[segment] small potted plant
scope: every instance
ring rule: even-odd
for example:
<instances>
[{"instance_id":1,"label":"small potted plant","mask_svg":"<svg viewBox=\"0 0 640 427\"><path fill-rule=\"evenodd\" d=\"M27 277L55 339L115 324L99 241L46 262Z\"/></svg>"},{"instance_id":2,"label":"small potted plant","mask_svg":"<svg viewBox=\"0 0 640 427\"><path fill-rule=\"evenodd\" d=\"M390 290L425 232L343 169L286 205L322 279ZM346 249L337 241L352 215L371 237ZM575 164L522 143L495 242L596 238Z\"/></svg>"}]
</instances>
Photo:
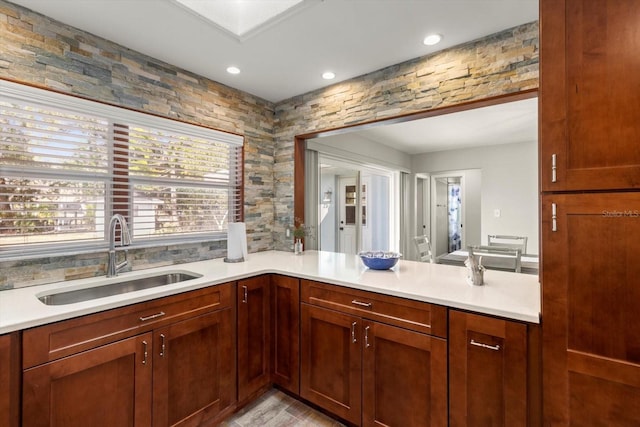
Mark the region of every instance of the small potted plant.
<instances>
[{"instance_id":1,"label":"small potted plant","mask_svg":"<svg viewBox=\"0 0 640 427\"><path fill-rule=\"evenodd\" d=\"M311 226L306 226L300 219L296 218L295 223L299 225L294 226L293 233L295 239L294 246L294 253L299 255L303 253L303 244L302 240L309 234L311 230Z\"/></svg>"}]
</instances>

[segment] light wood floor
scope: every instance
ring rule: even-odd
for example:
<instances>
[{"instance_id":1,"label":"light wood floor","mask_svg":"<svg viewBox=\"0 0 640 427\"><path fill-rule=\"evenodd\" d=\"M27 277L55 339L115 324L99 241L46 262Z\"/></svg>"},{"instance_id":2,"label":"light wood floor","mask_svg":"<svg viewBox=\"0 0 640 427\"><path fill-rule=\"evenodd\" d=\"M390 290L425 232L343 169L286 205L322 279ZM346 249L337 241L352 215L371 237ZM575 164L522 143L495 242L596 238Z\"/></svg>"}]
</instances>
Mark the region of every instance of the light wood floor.
<instances>
[{"instance_id":1,"label":"light wood floor","mask_svg":"<svg viewBox=\"0 0 640 427\"><path fill-rule=\"evenodd\" d=\"M220 424L221 427L344 427L344 424L338 422L300 402L280 391L275 389L271 389L256 400L231 417Z\"/></svg>"}]
</instances>

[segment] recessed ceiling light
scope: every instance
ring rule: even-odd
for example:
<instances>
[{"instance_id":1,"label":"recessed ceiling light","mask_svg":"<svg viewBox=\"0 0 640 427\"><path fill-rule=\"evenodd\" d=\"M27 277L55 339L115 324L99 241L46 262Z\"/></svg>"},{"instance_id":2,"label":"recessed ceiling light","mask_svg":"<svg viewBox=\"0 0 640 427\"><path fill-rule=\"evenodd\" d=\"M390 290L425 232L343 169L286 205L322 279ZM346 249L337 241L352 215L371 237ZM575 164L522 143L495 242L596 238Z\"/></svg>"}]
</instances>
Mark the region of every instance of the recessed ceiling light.
<instances>
[{"instance_id":1,"label":"recessed ceiling light","mask_svg":"<svg viewBox=\"0 0 640 427\"><path fill-rule=\"evenodd\" d=\"M424 44L430 46L434 45L438 43L442 40L442 36L439 34L431 34L426 37L423 41Z\"/></svg>"},{"instance_id":2,"label":"recessed ceiling light","mask_svg":"<svg viewBox=\"0 0 640 427\"><path fill-rule=\"evenodd\" d=\"M336 77L334 72L328 71L322 74L323 79L330 80L335 78Z\"/></svg>"},{"instance_id":3,"label":"recessed ceiling light","mask_svg":"<svg viewBox=\"0 0 640 427\"><path fill-rule=\"evenodd\" d=\"M240 73L240 69L239 68L234 66L231 66L227 68L227 72L231 74L238 74Z\"/></svg>"}]
</instances>

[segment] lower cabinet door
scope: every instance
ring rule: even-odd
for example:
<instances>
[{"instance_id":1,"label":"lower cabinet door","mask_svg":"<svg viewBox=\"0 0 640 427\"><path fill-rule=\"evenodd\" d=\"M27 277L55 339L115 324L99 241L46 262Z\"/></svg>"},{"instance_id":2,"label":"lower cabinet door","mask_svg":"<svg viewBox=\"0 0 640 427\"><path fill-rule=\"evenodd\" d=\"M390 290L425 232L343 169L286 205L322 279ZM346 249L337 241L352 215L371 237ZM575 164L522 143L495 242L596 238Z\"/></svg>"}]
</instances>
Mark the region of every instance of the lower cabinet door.
<instances>
[{"instance_id":1,"label":"lower cabinet door","mask_svg":"<svg viewBox=\"0 0 640 427\"><path fill-rule=\"evenodd\" d=\"M225 309L185 320L154 331L154 395L153 426L196 425L203 424L217 416L235 402L235 356L232 325L232 309Z\"/></svg>"},{"instance_id":2,"label":"lower cabinet door","mask_svg":"<svg viewBox=\"0 0 640 427\"><path fill-rule=\"evenodd\" d=\"M514 427L527 425L527 326L521 323L451 310L449 317L449 365L450 397L450 427L475 426Z\"/></svg>"},{"instance_id":3,"label":"lower cabinet door","mask_svg":"<svg viewBox=\"0 0 640 427\"><path fill-rule=\"evenodd\" d=\"M152 357L151 353L152 333L147 333L106 345L25 370L23 374L23 423L24 427L37 426L63 426L67 427L84 426L100 427L127 426L151 426Z\"/></svg>"},{"instance_id":4,"label":"lower cabinet door","mask_svg":"<svg viewBox=\"0 0 640 427\"><path fill-rule=\"evenodd\" d=\"M272 381L279 386L295 394L299 394L300 341L300 281L296 278L278 275L271 275L271 337Z\"/></svg>"},{"instance_id":5,"label":"lower cabinet door","mask_svg":"<svg viewBox=\"0 0 640 427\"><path fill-rule=\"evenodd\" d=\"M363 406L362 410L363 426L415 427L447 426L447 342L442 339L392 326L366 320L363 325Z\"/></svg>"},{"instance_id":6,"label":"lower cabinet door","mask_svg":"<svg viewBox=\"0 0 640 427\"><path fill-rule=\"evenodd\" d=\"M338 416L357 425L361 424L361 389L362 349L361 345L362 335L362 319L319 307L301 304L301 376L300 393L302 397L324 408Z\"/></svg>"},{"instance_id":7,"label":"lower cabinet door","mask_svg":"<svg viewBox=\"0 0 640 427\"><path fill-rule=\"evenodd\" d=\"M238 400L242 402L251 397L261 389L270 384L270 358L271 354L270 337L270 275L263 275L238 282L237 291L237 353L238 367Z\"/></svg>"},{"instance_id":8,"label":"lower cabinet door","mask_svg":"<svg viewBox=\"0 0 640 427\"><path fill-rule=\"evenodd\" d=\"M20 383L21 379L20 356L21 351L20 344L20 336L19 332L13 332L5 335L0 335L0 426L7 427L18 427L20 419Z\"/></svg>"}]
</instances>

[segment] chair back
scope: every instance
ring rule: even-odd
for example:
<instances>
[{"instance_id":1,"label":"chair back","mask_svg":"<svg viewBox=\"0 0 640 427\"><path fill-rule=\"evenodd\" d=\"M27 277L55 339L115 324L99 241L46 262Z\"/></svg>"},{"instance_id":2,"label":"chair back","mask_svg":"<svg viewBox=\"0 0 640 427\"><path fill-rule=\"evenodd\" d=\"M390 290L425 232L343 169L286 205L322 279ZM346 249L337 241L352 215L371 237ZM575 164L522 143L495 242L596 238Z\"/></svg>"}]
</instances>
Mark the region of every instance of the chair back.
<instances>
[{"instance_id":1,"label":"chair back","mask_svg":"<svg viewBox=\"0 0 640 427\"><path fill-rule=\"evenodd\" d=\"M512 271L517 273L521 273L521 257L522 253L519 248L514 248L495 246L469 246L468 249L469 255L477 255L482 257L481 263L485 268L506 271Z\"/></svg>"},{"instance_id":2,"label":"chair back","mask_svg":"<svg viewBox=\"0 0 640 427\"><path fill-rule=\"evenodd\" d=\"M520 249L521 254L525 254L527 245L527 237L525 236L494 235L488 235L488 245L491 246L502 247L516 249Z\"/></svg>"},{"instance_id":3,"label":"chair back","mask_svg":"<svg viewBox=\"0 0 640 427\"><path fill-rule=\"evenodd\" d=\"M431 249L430 243L428 238L424 235L414 237L414 241L418 252L419 260L423 262L427 262L434 263L434 261Z\"/></svg>"}]
</instances>

